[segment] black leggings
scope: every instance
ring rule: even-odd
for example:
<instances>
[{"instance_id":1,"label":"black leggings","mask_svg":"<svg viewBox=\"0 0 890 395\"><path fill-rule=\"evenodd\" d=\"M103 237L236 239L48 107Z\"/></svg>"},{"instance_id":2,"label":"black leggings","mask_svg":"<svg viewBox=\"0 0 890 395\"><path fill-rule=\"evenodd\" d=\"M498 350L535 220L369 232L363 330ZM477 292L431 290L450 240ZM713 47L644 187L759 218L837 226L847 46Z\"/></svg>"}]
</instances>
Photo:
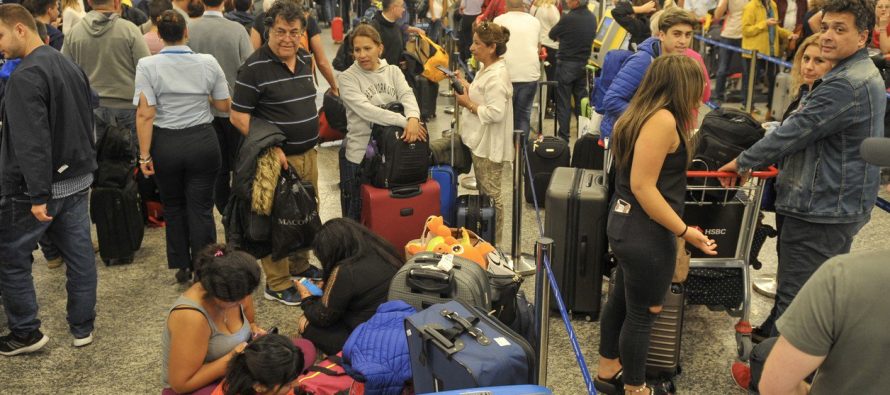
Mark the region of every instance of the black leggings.
<instances>
[{"instance_id":1,"label":"black leggings","mask_svg":"<svg viewBox=\"0 0 890 395\"><path fill-rule=\"evenodd\" d=\"M620 358L623 369L623 382L629 385L641 385L645 383L645 366L650 340L650 333L657 314L652 313L648 308L662 305L666 292L670 286L676 259L676 237L664 227L650 219L638 204L634 204L628 215L611 210L608 220L607 231L610 245L618 261L614 282L601 318L601 338L599 352L602 357L613 359Z\"/></svg>"},{"instance_id":2,"label":"black leggings","mask_svg":"<svg viewBox=\"0 0 890 395\"><path fill-rule=\"evenodd\" d=\"M329 327L321 327L313 326L310 322L300 336L312 342L315 347L328 355L334 355L341 351L352 331L345 323L340 322Z\"/></svg>"}]
</instances>

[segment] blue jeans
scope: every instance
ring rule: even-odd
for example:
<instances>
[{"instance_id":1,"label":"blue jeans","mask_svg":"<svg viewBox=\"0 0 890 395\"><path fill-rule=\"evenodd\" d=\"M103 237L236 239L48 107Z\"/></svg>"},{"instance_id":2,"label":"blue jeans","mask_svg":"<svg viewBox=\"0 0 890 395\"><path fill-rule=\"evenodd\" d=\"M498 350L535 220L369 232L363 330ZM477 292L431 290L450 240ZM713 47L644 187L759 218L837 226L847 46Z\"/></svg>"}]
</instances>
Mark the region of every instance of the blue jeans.
<instances>
[{"instance_id":1,"label":"blue jeans","mask_svg":"<svg viewBox=\"0 0 890 395\"><path fill-rule=\"evenodd\" d=\"M558 60L556 71L557 91L557 108L558 136L568 141L570 136L570 124L572 116L576 116L580 115L580 102L587 94L585 62L579 61L566 61ZM575 104L574 111L572 108L572 102L573 98Z\"/></svg>"},{"instance_id":2,"label":"blue jeans","mask_svg":"<svg viewBox=\"0 0 890 395\"><path fill-rule=\"evenodd\" d=\"M94 330L97 276L94 252L92 246L88 205L88 190L84 190L68 197L50 200L47 205L48 215L53 218L51 222L39 222L31 213L31 201L25 196L5 196L0 202L0 288L10 330L17 336L23 337L40 328L41 323L37 316L38 306L32 275L32 252L43 235L48 234L66 262L67 315L70 331L77 338L84 338Z\"/></svg>"},{"instance_id":3,"label":"blue jeans","mask_svg":"<svg viewBox=\"0 0 890 395\"><path fill-rule=\"evenodd\" d=\"M758 385L762 375L766 360L778 339L777 337L772 337L764 340L753 348L750 358L750 381L748 389L755 392L759 392Z\"/></svg>"},{"instance_id":4,"label":"blue jeans","mask_svg":"<svg viewBox=\"0 0 890 395\"><path fill-rule=\"evenodd\" d=\"M40 248L46 260L49 261L60 257L60 254L58 250L54 245L48 235L44 235L38 242Z\"/></svg>"},{"instance_id":5,"label":"blue jeans","mask_svg":"<svg viewBox=\"0 0 890 395\"><path fill-rule=\"evenodd\" d=\"M516 82L512 83L513 89L513 118L514 130L522 130L526 136L530 128L530 119L536 90L537 82L533 81L531 82Z\"/></svg>"},{"instance_id":6,"label":"blue jeans","mask_svg":"<svg viewBox=\"0 0 890 395\"><path fill-rule=\"evenodd\" d=\"M715 100L720 102L724 101L724 95L726 82L732 62L735 58L741 56L738 53L724 48L719 48L719 62L716 81L712 96ZM737 47L741 47L741 39L721 38L721 42L725 44ZM743 86L743 91L746 92L747 86Z\"/></svg>"},{"instance_id":7,"label":"blue jeans","mask_svg":"<svg viewBox=\"0 0 890 395\"><path fill-rule=\"evenodd\" d=\"M828 224L814 223L783 215L778 242L777 290L774 305L767 320L760 326L761 330L775 337L779 334L775 324L794 299L804 284L823 263L834 256L849 253L854 237L869 220L845 224Z\"/></svg>"},{"instance_id":8,"label":"blue jeans","mask_svg":"<svg viewBox=\"0 0 890 395\"><path fill-rule=\"evenodd\" d=\"M339 153L340 182L341 196L341 212L343 217L350 218L359 222L361 218L362 203L361 198L361 189L362 181L360 164L355 164L346 159L345 154L346 145L344 144Z\"/></svg>"}]
</instances>

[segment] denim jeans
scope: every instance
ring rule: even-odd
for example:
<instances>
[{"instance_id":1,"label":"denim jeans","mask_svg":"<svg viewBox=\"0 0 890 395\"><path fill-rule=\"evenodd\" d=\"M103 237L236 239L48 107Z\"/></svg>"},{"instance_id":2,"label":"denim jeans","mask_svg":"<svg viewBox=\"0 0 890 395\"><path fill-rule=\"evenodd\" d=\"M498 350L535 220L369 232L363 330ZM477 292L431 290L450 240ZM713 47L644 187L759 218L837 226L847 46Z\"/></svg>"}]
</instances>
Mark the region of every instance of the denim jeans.
<instances>
[{"instance_id":1,"label":"denim jeans","mask_svg":"<svg viewBox=\"0 0 890 395\"><path fill-rule=\"evenodd\" d=\"M580 102L587 94L585 62L577 61L564 61L560 60L557 64L556 72L557 90L557 110L558 136L568 141L570 136L570 126L572 115L576 116L580 115ZM573 98L575 106L573 111L572 104Z\"/></svg>"},{"instance_id":2,"label":"denim jeans","mask_svg":"<svg viewBox=\"0 0 890 395\"><path fill-rule=\"evenodd\" d=\"M530 119L536 91L537 82L533 81L531 82L516 82L512 83L513 89L513 114L514 130L522 130L527 136L530 128Z\"/></svg>"},{"instance_id":3,"label":"denim jeans","mask_svg":"<svg viewBox=\"0 0 890 395\"><path fill-rule=\"evenodd\" d=\"M360 222L362 201L361 200L361 187L362 183L361 174L361 165L353 163L346 159L345 154L345 145L339 151L341 212L343 217L350 218Z\"/></svg>"},{"instance_id":4,"label":"denim jeans","mask_svg":"<svg viewBox=\"0 0 890 395\"><path fill-rule=\"evenodd\" d=\"M620 359L623 367L624 384L641 385L645 382L645 368L651 333L657 315L649 311L650 307L662 305L670 285L676 262L676 237L669 231L654 221L641 209L632 209L626 214L612 210L609 214L607 226L607 237L617 259L617 268L613 286L610 290L608 299L601 316L601 338L599 350L601 356L611 359ZM615 195L611 208L619 196Z\"/></svg>"},{"instance_id":5,"label":"denim jeans","mask_svg":"<svg viewBox=\"0 0 890 395\"><path fill-rule=\"evenodd\" d=\"M220 167L220 150L214 130L211 125L207 124L178 130L155 127L152 140L151 154L154 159L156 180L164 206L166 223L165 231L167 260L169 269L191 269L193 257L205 247L216 242L216 228L213 215L213 198L214 188Z\"/></svg>"},{"instance_id":6,"label":"denim jeans","mask_svg":"<svg viewBox=\"0 0 890 395\"><path fill-rule=\"evenodd\" d=\"M777 337L772 337L764 340L753 348L750 357L750 381L748 389L755 392L759 392L758 385L762 375L766 360L778 339Z\"/></svg>"},{"instance_id":7,"label":"denim jeans","mask_svg":"<svg viewBox=\"0 0 890 395\"><path fill-rule=\"evenodd\" d=\"M57 248L56 248L47 234L45 234L38 242L40 248L46 260L48 261L61 257L60 253Z\"/></svg>"},{"instance_id":8,"label":"denim jeans","mask_svg":"<svg viewBox=\"0 0 890 395\"><path fill-rule=\"evenodd\" d=\"M719 57L719 63L717 72L716 81L712 97L719 102L723 102L726 82L732 62L735 58L740 56L737 52L731 51L725 48L720 48ZM721 38L721 42L725 44L737 47L741 47L741 39ZM746 92L747 85L742 87L744 92Z\"/></svg>"},{"instance_id":9,"label":"denim jeans","mask_svg":"<svg viewBox=\"0 0 890 395\"><path fill-rule=\"evenodd\" d=\"M778 331L774 322L779 319L794 299L796 295L809 278L825 261L834 256L849 253L853 239L858 232L869 220L845 224L825 224L808 222L794 217L784 216L782 221L778 243L778 249L777 290L774 305L767 320L761 326L761 330L766 331L772 336L778 336Z\"/></svg>"},{"instance_id":10,"label":"denim jeans","mask_svg":"<svg viewBox=\"0 0 890 395\"><path fill-rule=\"evenodd\" d=\"M87 337L94 329L97 279L95 256L92 246L88 205L88 189L67 197L50 200L47 205L48 215L53 218L51 222L39 222L31 213L31 202L26 196L7 196L0 200L0 288L10 330L17 336L23 337L40 328L41 323L38 317L38 303L32 275L33 251L44 234L49 234L66 263L67 317L71 333L77 338Z\"/></svg>"}]
</instances>

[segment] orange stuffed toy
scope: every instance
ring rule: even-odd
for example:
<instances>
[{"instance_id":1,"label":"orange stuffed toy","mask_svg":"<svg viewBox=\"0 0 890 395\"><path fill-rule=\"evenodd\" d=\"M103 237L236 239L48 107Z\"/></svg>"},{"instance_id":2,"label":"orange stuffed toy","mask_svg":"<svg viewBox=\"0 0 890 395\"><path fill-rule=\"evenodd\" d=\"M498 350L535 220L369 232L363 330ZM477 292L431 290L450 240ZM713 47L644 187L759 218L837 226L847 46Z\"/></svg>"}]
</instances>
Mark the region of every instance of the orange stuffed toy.
<instances>
[{"instance_id":1,"label":"orange stuffed toy","mask_svg":"<svg viewBox=\"0 0 890 395\"><path fill-rule=\"evenodd\" d=\"M470 238L469 232L465 228L455 229L454 230L446 226L441 216L436 216L429 219L426 224L427 231L433 236L424 244L416 242L409 243L406 247L406 251L412 255L425 251L440 254L451 254L468 259L480 265L482 268L487 270L488 264L486 257L489 253L495 249L490 243L475 239ZM462 239L457 240L454 236L455 231Z\"/></svg>"}]
</instances>

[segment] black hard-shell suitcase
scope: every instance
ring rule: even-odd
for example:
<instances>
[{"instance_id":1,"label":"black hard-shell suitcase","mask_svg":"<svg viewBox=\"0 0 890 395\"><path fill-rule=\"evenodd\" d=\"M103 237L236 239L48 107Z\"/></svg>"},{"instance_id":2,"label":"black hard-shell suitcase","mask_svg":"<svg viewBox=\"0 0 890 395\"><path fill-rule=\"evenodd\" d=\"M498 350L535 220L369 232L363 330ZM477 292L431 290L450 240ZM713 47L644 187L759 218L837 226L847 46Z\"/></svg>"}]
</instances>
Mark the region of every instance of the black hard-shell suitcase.
<instances>
[{"instance_id":1,"label":"black hard-shell suitcase","mask_svg":"<svg viewBox=\"0 0 890 395\"><path fill-rule=\"evenodd\" d=\"M568 167L570 164L570 151L567 142L559 137L544 136L535 141L527 143L526 148L528 160L534 182L534 192L540 207L545 207L545 194L555 169L559 167ZM533 203L532 185L528 180L527 169L523 168L525 186L524 188L526 203Z\"/></svg>"},{"instance_id":2,"label":"black hard-shell suitcase","mask_svg":"<svg viewBox=\"0 0 890 395\"><path fill-rule=\"evenodd\" d=\"M545 233L555 240L551 264L554 276L564 299L566 308L574 314L593 320L597 319L600 311L601 288L603 269L608 258L608 244L606 234L606 223L608 215L608 195L602 171L596 170L562 167L555 170L547 192L547 201ZM553 303L551 307L555 309L557 304Z\"/></svg>"},{"instance_id":3,"label":"black hard-shell suitcase","mask_svg":"<svg viewBox=\"0 0 890 395\"><path fill-rule=\"evenodd\" d=\"M140 248L144 234L144 226L141 200L136 180L129 176L123 188L99 187L93 189L90 202L90 212L92 220L96 225L101 260L107 265L123 264L132 263L134 253Z\"/></svg>"},{"instance_id":4,"label":"black hard-shell suitcase","mask_svg":"<svg viewBox=\"0 0 890 395\"><path fill-rule=\"evenodd\" d=\"M495 244L496 224L496 214L491 197L484 195L460 195L457 200L456 221L456 227L463 227L474 232L485 241Z\"/></svg>"},{"instance_id":5,"label":"black hard-shell suitcase","mask_svg":"<svg viewBox=\"0 0 890 395\"><path fill-rule=\"evenodd\" d=\"M673 283L669 289L664 300L662 311L655 320L650 337L650 344L646 364L646 373L649 378L662 380L669 379L680 373L680 363L679 363L685 303L685 292L683 284Z\"/></svg>"},{"instance_id":6,"label":"black hard-shell suitcase","mask_svg":"<svg viewBox=\"0 0 890 395\"><path fill-rule=\"evenodd\" d=\"M444 255L427 252L422 252L409 259L399 270L392 279L388 294L388 300L401 300L411 305L419 311L439 303L444 303L450 300L459 300L473 306L477 306L487 311L491 309L491 288L487 272L474 262L461 257L450 255L454 267L448 272L441 271L427 266L436 266Z\"/></svg>"}]
</instances>

